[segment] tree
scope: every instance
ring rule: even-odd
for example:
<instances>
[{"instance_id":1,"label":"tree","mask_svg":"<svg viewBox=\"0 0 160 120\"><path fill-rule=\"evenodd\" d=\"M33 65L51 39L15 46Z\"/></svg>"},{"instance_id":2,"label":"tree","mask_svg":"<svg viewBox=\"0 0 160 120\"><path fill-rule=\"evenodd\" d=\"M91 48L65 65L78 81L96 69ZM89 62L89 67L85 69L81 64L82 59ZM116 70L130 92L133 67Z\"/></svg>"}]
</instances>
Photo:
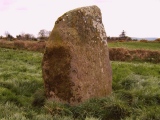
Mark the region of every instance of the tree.
<instances>
[{"instance_id":1,"label":"tree","mask_svg":"<svg viewBox=\"0 0 160 120\"><path fill-rule=\"evenodd\" d=\"M30 34L31 41L32 40L36 40L36 37L32 34Z\"/></svg>"},{"instance_id":2,"label":"tree","mask_svg":"<svg viewBox=\"0 0 160 120\"><path fill-rule=\"evenodd\" d=\"M25 33L23 31L21 34L17 35L16 36L17 39L20 40L25 40Z\"/></svg>"},{"instance_id":3,"label":"tree","mask_svg":"<svg viewBox=\"0 0 160 120\"><path fill-rule=\"evenodd\" d=\"M47 31L44 29L43 29L39 31L38 35L40 39L44 39L46 37Z\"/></svg>"},{"instance_id":4,"label":"tree","mask_svg":"<svg viewBox=\"0 0 160 120\"><path fill-rule=\"evenodd\" d=\"M7 40L13 40L15 38L7 31L6 30L5 35Z\"/></svg>"},{"instance_id":5,"label":"tree","mask_svg":"<svg viewBox=\"0 0 160 120\"><path fill-rule=\"evenodd\" d=\"M39 38L39 39L44 40L44 39L48 39L49 35L50 37L51 31L48 31L44 29L43 29L41 30L40 30L38 34Z\"/></svg>"},{"instance_id":6,"label":"tree","mask_svg":"<svg viewBox=\"0 0 160 120\"><path fill-rule=\"evenodd\" d=\"M31 34L26 34L24 35L25 39L25 40L29 40L33 38L32 37Z\"/></svg>"},{"instance_id":7,"label":"tree","mask_svg":"<svg viewBox=\"0 0 160 120\"><path fill-rule=\"evenodd\" d=\"M119 37L124 38L126 37L125 32L124 30L123 30Z\"/></svg>"},{"instance_id":8,"label":"tree","mask_svg":"<svg viewBox=\"0 0 160 120\"><path fill-rule=\"evenodd\" d=\"M17 39L20 40L35 40L35 38L33 34L28 34L30 33L24 34L26 33L21 33L21 34L16 36Z\"/></svg>"},{"instance_id":9,"label":"tree","mask_svg":"<svg viewBox=\"0 0 160 120\"><path fill-rule=\"evenodd\" d=\"M20 35L16 35L16 38L19 40L23 39L22 38L22 36Z\"/></svg>"}]
</instances>

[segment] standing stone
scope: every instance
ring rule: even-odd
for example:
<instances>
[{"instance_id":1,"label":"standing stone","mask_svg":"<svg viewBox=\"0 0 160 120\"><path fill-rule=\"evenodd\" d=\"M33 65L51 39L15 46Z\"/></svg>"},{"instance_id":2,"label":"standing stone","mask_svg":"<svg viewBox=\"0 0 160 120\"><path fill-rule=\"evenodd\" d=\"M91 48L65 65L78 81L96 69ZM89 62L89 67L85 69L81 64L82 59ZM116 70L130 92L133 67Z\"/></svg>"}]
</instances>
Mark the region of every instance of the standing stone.
<instances>
[{"instance_id":1,"label":"standing stone","mask_svg":"<svg viewBox=\"0 0 160 120\"><path fill-rule=\"evenodd\" d=\"M60 17L57 20L47 43L43 59L42 66L43 77L45 86L45 92L47 97L59 102L61 102L73 104L77 104L86 100L90 98L104 97L111 93L112 89L112 72L110 63L109 59L109 55L107 43L107 38L104 27L102 23L102 18L100 10L97 6L89 6L87 7L77 8L66 13Z\"/></svg>"}]
</instances>

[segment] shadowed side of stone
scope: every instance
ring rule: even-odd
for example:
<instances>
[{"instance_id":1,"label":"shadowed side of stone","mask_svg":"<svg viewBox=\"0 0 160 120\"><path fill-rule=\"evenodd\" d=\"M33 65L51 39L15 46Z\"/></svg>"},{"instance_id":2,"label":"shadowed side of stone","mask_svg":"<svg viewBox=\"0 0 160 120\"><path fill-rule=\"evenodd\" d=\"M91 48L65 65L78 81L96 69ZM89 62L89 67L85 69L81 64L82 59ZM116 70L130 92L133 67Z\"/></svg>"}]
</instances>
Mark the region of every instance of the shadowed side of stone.
<instances>
[{"instance_id":1,"label":"shadowed side of stone","mask_svg":"<svg viewBox=\"0 0 160 120\"><path fill-rule=\"evenodd\" d=\"M58 18L47 43L43 59L42 66L43 77L45 86L45 92L47 97L55 100L64 102L72 104L76 104L84 101L90 98L99 97L104 97L111 93L112 89L112 74L108 50L106 33L102 23L102 18L100 10L97 6L89 6L75 9L65 13L65 14Z\"/></svg>"},{"instance_id":2,"label":"shadowed side of stone","mask_svg":"<svg viewBox=\"0 0 160 120\"><path fill-rule=\"evenodd\" d=\"M70 97L72 96L70 84L72 84L72 82L70 80L70 75L69 77L70 71L70 67L71 57L69 52L69 48L60 45L56 45L55 47L54 45L52 49L47 49L45 54L43 60L47 62L43 62L43 73L45 73L44 77L45 81L46 95L49 97L53 97L55 95L59 97L64 99L62 100L69 101Z\"/></svg>"}]
</instances>

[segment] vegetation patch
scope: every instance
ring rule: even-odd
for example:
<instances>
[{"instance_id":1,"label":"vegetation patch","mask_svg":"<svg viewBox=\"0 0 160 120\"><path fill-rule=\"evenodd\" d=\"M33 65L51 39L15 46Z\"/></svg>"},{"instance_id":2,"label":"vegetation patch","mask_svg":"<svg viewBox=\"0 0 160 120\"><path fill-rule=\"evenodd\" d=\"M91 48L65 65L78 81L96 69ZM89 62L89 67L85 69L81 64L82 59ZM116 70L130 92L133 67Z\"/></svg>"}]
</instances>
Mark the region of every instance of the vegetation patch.
<instances>
[{"instance_id":1,"label":"vegetation patch","mask_svg":"<svg viewBox=\"0 0 160 120\"><path fill-rule=\"evenodd\" d=\"M136 50L130 50L123 48L110 48L109 51L110 56L110 60L115 61L142 61L147 62L160 63L160 51L143 50L138 49Z\"/></svg>"},{"instance_id":2,"label":"vegetation patch","mask_svg":"<svg viewBox=\"0 0 160 120\"><path fill-rule=\"evenodd\" d=\"M20 40L9 41L5 40L0 40L0 47L3 48L17 49L22 50L36 51L43 52L46 44L45 41L31 41L27 40L29 41L25 40L24 41Z\"/></svg>"}]
</instances>

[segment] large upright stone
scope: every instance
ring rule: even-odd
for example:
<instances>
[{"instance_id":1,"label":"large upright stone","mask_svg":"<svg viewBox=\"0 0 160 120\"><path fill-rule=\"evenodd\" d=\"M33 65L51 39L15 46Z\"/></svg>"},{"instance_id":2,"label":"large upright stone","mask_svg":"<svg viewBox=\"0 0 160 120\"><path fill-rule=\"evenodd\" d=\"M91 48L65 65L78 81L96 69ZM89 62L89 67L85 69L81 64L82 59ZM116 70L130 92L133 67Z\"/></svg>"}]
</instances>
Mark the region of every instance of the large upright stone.
<instances>
[{"instance_id":1,"label":"large upright stone","mask_svg":"<svg viewBox=\"0 0 160 120\"><path fill-rule=\"evenodd\" d=\"M60 17L58 19L55 23L54 29L53 29L46 46L45 53L43 58L42 67L43 76L45 87L45 92L47 97L55 100L72 104L76 104L84 101L90 98L100 97L104 97L111 93L112 89L112 72L110 63L107 43L107 39L104 27L102 23L102 18L100 10L97 6L90 6L88 7L84 7L72 10L66 13Z\"/></svg>"}]
</instances>

